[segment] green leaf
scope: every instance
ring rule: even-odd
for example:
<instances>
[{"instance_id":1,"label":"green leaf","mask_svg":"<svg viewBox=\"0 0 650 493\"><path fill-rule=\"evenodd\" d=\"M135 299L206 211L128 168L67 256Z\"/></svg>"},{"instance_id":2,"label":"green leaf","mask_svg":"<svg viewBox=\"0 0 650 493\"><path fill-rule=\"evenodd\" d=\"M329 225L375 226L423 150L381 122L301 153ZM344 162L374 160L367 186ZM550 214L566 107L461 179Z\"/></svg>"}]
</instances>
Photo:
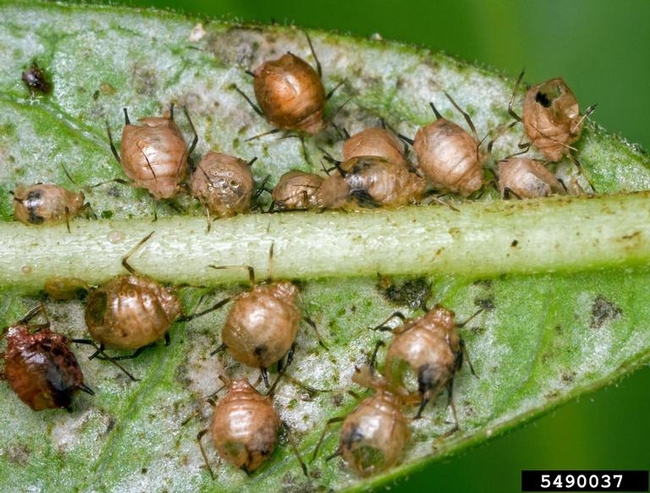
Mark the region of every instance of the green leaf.
<instances>
[{"instance_id":1,"label":"green leaf","mask_svg":"<svg viewBox=\"0 0 650 493\"><path fill-rule=\"evenodd\" d=\"M0 475L2 484L44 491L150 491L359 489L379 485L534 419L570 399L610 383L650 360L650 310L647 306L650 197L646 192L503 202L489 189L477 202L453 203L457 211L437 205L354 213L253 214L215 222L208 234L201 209L186 198L155 204L146 192L113 183L90 189L90 185L125 176L113 159L106 138L106 122L118 136L125 106L133 118L161 114L172 102L186 107L200 136L196 157L211 148L247 159L260 158L253 168L258 182L270 175L272 185L285 170L319 168L320 148L340 157L340 142L332 129L305 143L314 165L305 162L299 140L268 137L248 142L247 138L270 129L233 88L234 83L252 97L251 78L244 72L289 50L313 63L304 34L297 29L205 23L173 14L116 8L13 2L0 5L0 101L0 186L6 199L0 205L2 324L11 325L36 304L45 279L55 275L76 276L98 284L121 272L120 258L150 230L157 233L131 260L135 268L162 281L203 287L181 288L186 313L208 305L202 296L217 299L239 292L242 288L214 288L225 281L246 281L240 270L212 271L207 265L252 265L259 276L303 280L302 307L315 320L330 349L324 351L307 328L300 331L292 374L314 387L332 390L310 397L291 383L281 386L275 402L303 456L310 455L327 420L353 410L357 402L347 394L355 366L366 362L376 340L390 336L369 331L395 310L418 314L406 302L390 303L379 288L377 275L416 276L432 283L432 302L442 302L464 321L480 307L488 308L461 331L480 379L463 369L457 376L454 393L462 430L443 440L450 414L442 397L412 424L412 435L402 465L381 476L359 481L340 459L325 460L337 447L337 429L326 435L322 455L309 466L311 478L304 477L285 437L268 465L250 477L218 460L208 437L203 440L218 477L213 481L204 469L195 434L209 425L211 410L203 398L219 387L219 374L258 376L225 354L208 356L219 344L225 310L173 327L171 347L157 346L124 365L142 380L134 383L106 361L87 361L88 347L75 348L95 397L78 394L72 414L59 411L30 412L5 384L0 387ZM482 136L510 121L506 110L514 82L429 51L387 42L311 32L328 90L343 82L329 104L330 116L351 97L334 118L350 132L379 124L379 117L408 137L434 118L427 105L432 99L447 118L462 122L441 91L447 91L468 111ZM600 193L633 192L650 188L650 167L647 157L588 121L576 153L587 175ZM69 227L27 227L13 221L9 192L17 183L54 182L73 189L82 187L100 220L73 219ZM47 303L54 329L72 337L86 337L82 302ZM46 69L54 87L50 95L30 95L20 76L33 60ZM495 159L515 153L523 132L518 125L495 143ZM571 163L561 163L559 173L584 183ZM180 127L189 137L189 125L179 116Z\"/></svg>"}]
</instances>

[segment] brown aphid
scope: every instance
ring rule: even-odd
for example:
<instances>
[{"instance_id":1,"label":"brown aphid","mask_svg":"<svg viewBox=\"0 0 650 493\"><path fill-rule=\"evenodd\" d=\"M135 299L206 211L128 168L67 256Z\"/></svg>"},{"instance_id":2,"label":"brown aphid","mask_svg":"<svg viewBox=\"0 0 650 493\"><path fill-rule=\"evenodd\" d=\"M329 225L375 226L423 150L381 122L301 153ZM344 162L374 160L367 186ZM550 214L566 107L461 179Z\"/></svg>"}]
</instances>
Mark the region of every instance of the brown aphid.
<instances>
[{"instance_id":1,"label":"brown aphid","mask_svg":"<svg viewBox=\"0 0 650 493\"><path fill-rule=\"evenodd\" d=\"M296 304L296 298L299 293L297 286L287 281L255 285L252 290L236 295L235 301L228 314L222 332L222 342L236 360L251 367L260 368L265 378L267 368L281 360L293 346L302 316Z\"/></svg>"},{"instance_id":2,"label":"brown aphid","mask_svg":"<svg viewBox=\"0 0 650 493\"><path fill-rule=\"evenodd\" d=\"M86 282L79 278L57 277L47 278L44 284L44 291L49 297L57 301L67 301L78 298L88 293L91 288Z\"/></svg>"},{"instance_id":3,"label":"brown aphid","mask_svg":"<svg viewBox=\"0 0 650 493\"><path fill-rule=\"evenodd\" d=\"M413 142L413 147L418 159L418 167L435 189L456 193L465 197L480 189L483 185L483 166L485 158L481 151L475 128L468 115L447 95L451 102L464 116L474 135L472 136L460 126L442 117L433 104L429 103L436 116L437 120L419 129Z\"/></svg>"},{"instance_id":4,"label":"brown aphid","mask_svg":"<svg viewBox=\"0 0 650 493\"><path fill-rule=\"evenodd\" d=\"M446 309L438 304L424 315L413 319L405 320L404 324L392 331L395 335L388 349L383 373L392 388L407 392L405 403L420 403L416 418L420 416L427 403L438 395L443 388L447 389L450 403L457 427L458 423L452 399L453 378L463 362L464 344L457 331L454 312Z\"/></svg>"},{"instance_id":5,"label":"brown aphid","mask_svg":"<svg viewBox=\"0 0 650 493\"><path fill-rule=\"evenodd\" d=\"M334 173L327 178L318 193L319 205L324 208L335 208L349 205L353 207L357 205L363 207L395 207L417 202L423 197L426 186L425 179L404 164L394 162L375 156L360 156L348 160L337 166L338 173ZM347 186L347 202L341 204Z\"/></svg>"},{"instance_id":6,"label":"brown aphid","mask_svg":"<svg viewBox=\"0 0 650 493\"><path fill-rule=\"evenodd\" d=\"M39 66L35 60L30 64L30 68L22 72L22 80L33 95L39 92L43 94L48 94L51 90L51 84L45 71L41 68Z\"/></svg>"},{"instance_id":7,"label":"brown aphid","mask_svg":"<svg viewBox=\"0 0 650 493\"><path fill-rule=\"evenodd\" d=\"M247 379L236 379L228 384L229 389L227 395L216 402L210 430L217 452L221 458L248 473L254 472L270 458L277 444L280 419L270 398L262 395L250 385ZM206 464L209 464L208 460L200 440L208 430L204 430L197 435Z\"/></svg>"},{"instance_id":8,"label":"brown aphid","mask_svg":"<svg viewBox=\"0 0 650 493\"><path fill-rule=\"evenodd\" d=\"M326 126L323 114L327 98L320 74L301 58L291 53L287 53L278 59L265 62L254 71L254 88L256 99L265 118L275 127L282 130L295 130L313 136Z\"/></svg>"},{"instance_id":9,"label":"brown aphid","mask_svg":"<svg viewBox=\"0 0 650 493\"><path fill-rule=\"evenodd\" d=\"M190 188L192 195L205 205L210 214L220 217L230 217L240 213L244 213L250 209L254 188L254 180L249 163L235 157L210 151L202 159L193 173L190 182Z\"/></svg>"},{"instance_id":10,"label":"brown aphid","mask_svg":"<svg viewBox=\"0 0 650 493\"><path fill-rule=\"evenodd\" d=\"M341 455L346 462L359 476L366 477L387 470L398 462L402 455L410 434L407 421L402 412L402 402L396 395L387 390L379 388L374 395L365 399L344 419L340 433L339 448L335 455Z\"/></svg>"},{"instance_id":11,"label":"brown aphid","mask_svg":"<svg viewBox=\"0 0 650 493\"><path fill-rule=\"evenodd\" d=\"M379 157L393 163L408 166L408 162L405 157L403 151L403 145L394 133L389 130L381 128L368 128L349 137L343 144L343 160L347 161L353 158L359 157L372 156Z\"/></svg>"},{"instance_id":12,"label":"brown aphid","mask_svg":"<svg viewBox=\"0 0 650 493\"><path fill-rule=\"evenodd\" d=\"M18 185L13 192L14 216L18 221L28 225L55 224L65 222L77 215L88 206L85 202L84 192L73 192L54 184L38 184L31 186Z\"/></svg>"},{"instance_id":13,"label":"brown aphid","mask_svg":"<svg viewBox=\"0 0 650 493\"><path fill-rule=\"evenodd\" d=\"M91 395L95 393L84 382L83 375L74 353L70 350L68 337L51 331L48 322L40 325L29 325L30 320L41 313L45 313L43 304L30 311L22 320L5 330L2 336L7 342L7 348L4 354L4 376L18 397L35 411L57 408L71 409L72 396L76 390L81 390Z\"/></svg>"},{"instance_id":14,"label":"brown aphid","mask_svg":"<svg viewBox=\"0 0 650 493\"><path fill-rule=\"evenodd\" d=\"M282 175L279 181L272 191L272 210L305 210L319 207L318 198L317 193L323 182L323 178L316 174L293 170Z\"/></svg>"},{"instance_id":15,"label":"brown aphid","mask_svg":"<svg viewBox=\"0 0 650 493\"><path fill-rule=\"evenodd\" d=\"M100 349L109 348L127 350L131 349L138 350L147 346L164 337L168 340L168 331L174 322L181 314L181 303L173 287L163 286L148 277L138 274L127 262L128 258L146 241L151 237L151 233L134 247L122 260L122 264L131 274L121 275L98 288L90 291L85 310L85 320L91 337L100 344Z\"/></svg>"},{"instance_id":16,"label":"brown aphid","mask_svg":"<svg viewBox=\"0 0 650 493\"><path fill-rule=\"evenodd\" d=\"M126 108L124 108L125 120L119 156L113 143L110 129L108 132L111 148L116 160L120 162L125 173L133 182L136 187L146 188L155 199L166 199L176 196L182 189L182 184L186 177L188 169L188 160L195 147L198 138L191 121L186 113L194 134L194 138L190 146L186 145L184 137L173 119L173 104L168 116L139 118L140 124L131 124Z\"/></svg>"},{"instance_id":17,"label":"brown aphid","mask_svg":"<svg viewBox=\"0 0 650 493\"><path fill-rule=\"evenodd\" d=\"M528 198L546 197L555 194L563 195L566 194L566 189L562 183L540 162L534 159L520 157L498 162L499 178L499 188L502 198L506 199L513 195L517 198L523 199Z\"/></svg>"},{"instance_id":18,"label":"brown aphid","mask_svg":"<svg viewBox=\"0 0 650 493\"><path fill-rule=\"evenodd\" d=\"M554 78L540 84L531 86L527 91L524 98L522 120L526 134L534 147L538 149L548 160L555 162L560 161L564 155L568 155L573 148L569 146L579 139L584 118L579 112L579 106L575 96L562 78Z\"/></svg>"}]
</instances>

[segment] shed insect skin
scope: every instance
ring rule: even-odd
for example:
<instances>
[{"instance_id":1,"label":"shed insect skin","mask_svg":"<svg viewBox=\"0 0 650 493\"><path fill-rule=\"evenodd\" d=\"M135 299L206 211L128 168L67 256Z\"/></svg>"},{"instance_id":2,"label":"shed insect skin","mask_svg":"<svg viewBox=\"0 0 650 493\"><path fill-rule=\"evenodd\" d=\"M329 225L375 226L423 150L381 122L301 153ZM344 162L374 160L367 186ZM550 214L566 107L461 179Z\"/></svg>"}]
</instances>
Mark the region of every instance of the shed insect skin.
<instances>
[{"instance_id":1,"label":"shed insect skin","mask_svg":"<svg viewBox=\"0 0 650 493\"><path fill-rule=\"evenodd\" d=\"M318 191L324 181L322 177L316 174L293 170L282 175L279 181L272 191L272 200L271 211L305 210L319 207L318 198Z\"/></svg>"},{"instance_id":2,"label":"shed insect skin","mask_svg":"<svg viewBox=\"0 0 650 493\"><path fill-rule=\"evenodd\" d=\"M111 150L116 160L121 164L124 171L136 187L146 188L155 199L167 199L176 196L183 188L182 184L186 177L188 169L188 160L196 145L198 137L186 110L185 114L194 134L192 142L188 148L182 134L174 120L174 106L171 104L169 116L140 118L139 125L131 123L126 108L124 108L125 124L123 129L119 156L114 144L110 130L107 126Z\"/></svg>"},{"instance_id":3,"label":"shed insect skin","mask_svg":"<svg viewBox=\"0 0 650 493\"><path fill-rule=\"evenodd\" d=\"M502 198L507 199L513 196L520 199L546 197L554 194L565 195L567 191L563 184L539 161L533 159L521 157L517 157L498 162L499 184L499 188Z\"/></svg>"},{"instance_id":4,"label":"shed insect skin","mask_svg":"<svg viewBox=\"0 0 650 493\"><path fill-rule=\"evenodd\" d=\"M455 426L452 432L458 429L458 422L452 398L454 376L461 367L465 350L464 341L458 336L454 312L437 305L424 315L411 319L406 319L398 311L387 320L396 316L404 321L403 325L392 330L382 325L375 328L375 330L391 330L395 335L387 352L383 373L392 388L406 392L405 402L413 404L419 402L419 407L415 419L419 418L427 403L438 395L442 389L446 387L455 422ZM417 389L412 388L408 381L410 376L416 376ZM470 369L475 375L471 362Z\"/></svg>"},{"instance_id":5,"label":"shed insect skin","mask_svg":"<svg viewBox=\"0 0 650 493\"><path fill-rule=\"evenodd\" d=\"M22 80L33 95L37 93L48 94L51 92L52 86L45 71L38 65L36 61L32 61L30 68L22 72Z\"/></svg>"},{"instance_id":6,"label":"shed insect skin","mask_svg":"<svg viewBox=\"0 0 650 493\"><path fill-rule=\"evenodd\" d=\"M20 399L36 411L47 409L63 408L71 411L72 396L77 389L92 395L95 393L84 382L83 374L75 356L69 346L70 340L64 335L50 331L49 319L45 324L34 325L29 323L33 318L42 313L46 316L44 305L42 304L31 310L21 321L3 331L2 337L7 340L7 348L4 354L4 377Z\"/></svg>"},{"instance_id":7,"label":"shed insect skin","mask_svg":"<svg viewBox=\"0 0 650 493\"><path fill-rule=\"evenodd\" d=\"M524 97L522 117L519 117L511 107L524 74L523 70L516 83L509 105L508 112L518 121L522 121L526 135L530 140L530 144L540 151L548 161L558 162L565 156L571 156L571 152L575 150L570 146L579 139L585 118L594 111L595 105L589 106L584 115L580 115L578 102L574 94L561 77L554 78L528 88Z\"/></svg>"},{"instance_id":8,"label":"shed insect skin","mask_svg":"<svg viewBox=\"0 0 650 493\"><path fill-rule=\"evenodd\" d=\"M31 186L18 185L13 192L14 216L17 220L27 225L57 224L67 222L88 207L83 192L73 192L54 184L39 184Z\"/></svg>"},{"instance_id":9,"label":"shed insect skin","mask_svg":"<svg viewBox=\"0 0 650 493\"><path fill-rule=\"evenodd\" d=\"M224 154L210 151L202 159L193 173L190 182L190 188L192 195L205 205L209 212L217 217L229 217L246 212L250 209L254 190L254 180L250 164L238 158Z\"/></svg>"},{"instance_id":10,"label":"shed insect skin","mask_svg":"<svg viewBox=\"0 0 650 493\"><path fill-rule=\"evenodd\" d=\"M412 144L418 159L418 167L434 188L446 192L458 193L465 198L480 189L483 185L483 165L485 161L485 155L481 152L476 130L468 114L463 111L449 95L444 93L457 110L462 113L472 132L473 136L458 125L442 117L431 101L430 105L437 119L433 122L419 129Z\"/></svg>"},{"instance_id":11,"label":"shed insect skin","mask_svg":"<svg viewBox=\"0 0 650 493\"><path fill-rule=\"evenodd\" d=\"M262 395L245 379L236 379L231 382L226 382L228 389L228 393L214 404L214 413L210 428L211 435L218 453L221 458L249 474L253 473L271 457L276 446L281 422L278 414L273 405L271 398ZM202 454L213 478L214 476L201 441L204 434L208 432L207 429L200 432L197 436Z\"/></svg>"}]
</instances>

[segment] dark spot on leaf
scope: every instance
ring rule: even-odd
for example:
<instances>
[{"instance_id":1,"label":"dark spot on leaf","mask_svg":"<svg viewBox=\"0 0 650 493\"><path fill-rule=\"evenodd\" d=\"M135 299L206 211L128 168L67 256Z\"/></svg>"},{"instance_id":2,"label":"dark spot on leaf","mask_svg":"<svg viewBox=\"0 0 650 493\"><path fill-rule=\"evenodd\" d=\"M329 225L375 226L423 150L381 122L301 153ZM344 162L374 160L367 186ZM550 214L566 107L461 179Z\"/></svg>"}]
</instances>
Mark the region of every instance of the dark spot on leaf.
<instances>
[{"instance_id":1,"label":"dark spot on leaf","mask_svg":"<svg viewBox=\"0 0 650 493\"><path fill-rule=\"evenodd\" d=\"M596 329L600 328L613 320L620 318L623 310L614 303L601 295L598 295L594 301L591 308L591 316L590 327Z\"/></svg>"},{"instance_id":2,"label":"dark spot on leaf","mask_svg":"<svg viewBox=\"0 0 650 493\"><path fill-rule=\"evenodd\" d=\"M424 308L431 295L431 284L424 278L419 278L411 279L398 283L387 277L380 276L378 281L377 288L384 298L389 302L394 304L403 306L405 305L413 309Z\"/></svg>"},{"instance_id":3,"label":"dark spot on leaf","mask_svg":"<svg viewBox=\"0 0 650 493\"><path fill-rule=\"evenodd\" d=\"M518 246L518 239L517 241L516 239L512 241L511 246L512 248L513 246L513 248Z\"/></svg>"},{"instance_id":4,"label":"dark spot on leaf","mask_svg":"<svg viewBox=\"0 0 650 493\"><path fill-rule=\"evenodd\" d=\"M474 298L474 304L478 307L484 310L489 311L493 310L495 307L495 299L493 294L488 296L482 297L478 296Z\"/></svg>"}]
</instances>

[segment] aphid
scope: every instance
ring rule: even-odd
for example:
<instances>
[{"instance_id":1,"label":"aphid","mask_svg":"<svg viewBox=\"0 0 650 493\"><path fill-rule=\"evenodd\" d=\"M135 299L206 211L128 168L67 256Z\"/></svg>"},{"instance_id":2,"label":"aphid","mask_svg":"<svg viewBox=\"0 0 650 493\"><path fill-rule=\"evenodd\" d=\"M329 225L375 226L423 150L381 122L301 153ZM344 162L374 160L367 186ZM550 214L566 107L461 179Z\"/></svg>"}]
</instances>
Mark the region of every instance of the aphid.
<instances>
[{"instance_id":1,"label":"aphid","mask_svg":"<svg viewBox=\"0 0 650 493\"><path fill-rule=\"evenodd\" d=\"M555 194L563 195L566 194L566 189L562 183L539 161L528 158L519 157L498 162L499 176L499 191L504 199L510 198L511 194L520 199L528 198L545 197Z\"/></svg>"},{"instance_id":2,"label":"aphid","mask_svg":"<svg viewBox=\"0 0 650 493\"><path fill-rule=\"evenodd\" d=\"M400 396L387 388L385 381L375 379L370 368L371 375L369 381L365 369L358 369L353 380L365 386L370 386L376 389L375 394L365 399L345 418L333 418L328 421L312 457L315 458L329 425L343 420L337 451L326 459L329 460L340 455L359 476L366 477L387 470L400 460L410 435L407 420L402 411L402 401Z\"/></svg>"},{"instance_id":3,"label":"aphid","mask_svg":"<svg viewBox=\"0 0 650 493\"><path fill-rule=\"evenodd\" d=\"M277 363L280 371L282 358L287 355L286 366L291 363L295 341L301 319L305 320L315 331L321 345L324 345L313 322L308 317L303 317L296 303L300 291L297 286L288 281L280 281L267 284L254 284L254 271L252 267L247 267L249 274L249 279L252 289L216 303L210 310L213 310L233 300L235 300L225 320L221 335L222 344L213 354L227 348L234 359L248 366L260 369L264 382L268 386L268 368ZM209 266L216 269L230 268L227 266ZM271 258L273 254L273 248L271 248Z\"/></svg>"},{"instance_id":4,"label":"aphid","mask_svg":"<svg viewBox=\"0 0 650 493\"><path fill-rule=\"evenodd\" d=\"M318 193L319 205L325 208L332 208L341 207L341 199L351 199L354 203L363 207L392 206L398 206L418 202L424 194L426 183L424 178L420 176L413 170L403 164L389 161L380 157L368 156L363 156L350 159L337 166L338 173L334 173L326 179Z\"/></svg>"},{"instance_id":5,"label":"aphid","mask_svg":"<svg viewBox=\"0 0 650 493\"><path fill-rule=\"evenodd\" d=\"M175 122L172 105L168 116L139 118L140 125L131 124L126 107L124 108L125 120L119 156L113 142L111 132L108 128L108 135L112 152L117 161L121 164L125 173L133 182L136 187L146 188L155 199L168 199L178 194L182 188L182 183L186 178L188 167L188 160L196 145L198 137L187 112L185 114L194 134L192 144L187 148L183 135Z\"/></svg>"},{"instance_id":6,"label":"aphid","mask_svg":"<svg viewBox=\"0 0 650 493\"><path fill-rule=\"evenodd\" d=\"M254 472L267 460L271 457L277 443L279 430L281 422L270 398L262 395L250 385L247 379L237 379L227 383L228 391L225 397L219 399L215 405L213 418L211 423L210 430L214 443L220 457L248 474ZM208 430L200 431L197 437L205 462L213 476L206 453L201 443L201 439Z\"/></svg>"},{"instance_id":7,"label":"aphid","mask_svg":"<svg viewBox=\"0 0 650 493\"><path fill-rule=\"evenodd\" d=\"M40 93L47 94L51 91L51 85L44 70L38 66L37 61L32 61L30 68L22 72L22 80L29 89L32 94Z\"/></svg>"},{"instance_id":8,"label":"aphid","mask_svg":"<svg viewBox=\"0 0 650 493\"><path fill-rule=\"evenodd\" d=\"M571 145L579 139L584 119L592 112L595 106L590 107L582 117L579 112L579 106L575 96L562 78L554 78L542 83L531 86L527 91L524 98L523 111L521 118L512 111L512 103L524 74L522 71L516 84L509 107L509 113L517 119L523 122L525 132L533 146L539 150L548 160L555 162L560 161L564 155L569 155L572 150Z\"/></svg>"},{"instance_id":9,"label":"aphid","mask_svg":"<svg viewBox=\"0 0 650 493\"><path fill-rule=\"evenodd\" d=\"M299 292L295 285L287 281L281 281L276 283L255 285L252 290L235 296L235 302L228 313L221 335L223 344L237 361L252 367L260 368L265 381L268 385L267 368L280 361L292 349L302 316L295 302Z\"/></svg>"},{"instance_id":10,"label":"aphid","mask_svg":"<svg viewBox=\"0 0 650 493\"><path fill-rule=\"evenodd\" d=\"M305 134L314 135L323 129L325 125L323 114L327 98L321 79L321 67L315 55L311 41L308 36L309 44L317 64L317 71L301 58L291 53L287 53L278 59L265 62L254 71L254 88L256 99L263 114L270 124L281 130L296 130Z\"/></svg>"},{"instance_id":11,"label":"aphid","mask_svg":"<svg viewBox=\"0 0 650 493\"><path fill-rule=\"evenodd\" d=\"M129 257L145 242L151 237L152 233L137 244L122 260L122 265L131 274L119 276L100 287L90 291L85 310L85 320L91 337L100 344L99 352L103 352L104 348L110 348L124 350L137 350L131 357L140 353L142 349L162 338L169 340L168 330L181 313L181 305L173 287L162 286L155 281L136 272L128 263Z\"/></svg>"},{"instance_id":12,"label":"aphid","mask_svg":"<svg viewBox=\"0 0 650 493\"><path fill-rule=\"evenodd\" d=\"M33 309L21 320L4 331L2 336L7 342L7 348L4 354L4 376L18 397L35 411L56 408L71 409L72 394L77 390L81 390L91 395L95 393L84 382L82 371L73 352L69 349L69 341L64 335L52 332L49 327L49 320L44 324L32 325L28 323L41 312L46 316L44 306L40 305Z\"/></svg>"},{"instance_id":13,"label":"aphid","mask_svg":"<svg viewBox=\"0 0 650 493\"><path fill-rule=\"evenodd\" d=\"M437 120L419 129L413 142L413 146L418 159L418 167L429 181L433 187L442 191L457 193L465 197L480 189L483 185L483 165L486 158L481 151L475 128L468 114L463 111L450 96L445 93L450 101L457 110L462 113L472 132L473 136L468 133L460 126L442 117L434 105L430 103Z\"/></svg>"},{"instance_id":14,"label":"aphid","mask_svg":"<svg viewBox=\"0 0 650 493\"><path fill-rule=\"evenodd\" d=\"M51 184L39 184L27 187L19 184L13 192L14 212L14 217L21 222L28 225L53 224L67 222L88 207L83 192L76 193L59 186Z\"/></svg>"},{"instance_id":15,"label":"aphid","mask_svg":"<svg viewBox=\"0 0 650 493\"><path fill-rule=\"evenodd\" d=\"M408 162L404 156L403 145L394 133L384 128L368 128L349 137L343 144L343 160L347 161L353 158L371 156L379 157L393 163L408 166Z\"/></svg>"},{"instance_id":16,"label":"aphid","mask_svg":"<svg viewBox=\"0 0 650 493\"><path fill-rule=\"evenodd\" d=\"M67 301L79 298L87 294L91 288L86 282L78 278L56 277L47 278L44 284L44 290L47 295L54 300L59 301Z\"/></svg>"},{"instance_id":17,"label":"aphid","mask_svg":"<svg viewBox=\"0 0 650 493\"><path fill-rule=\"evenodd\" d=\"M452 400L453 382L455 374L461 367L465 350L464 343L457 333L454 312L437 305L424 315L407 321L400 313L393 314L404 320L404 324L392 331L395 336L388 349L383 373L392 388L406 391L409 395L405 398L406 402L414 403L420 401L416 418L419 418L426 404L437 396L442 389L446 387L449 398L449 403L454 416L456 430L458 425L455 407ZM381 326L376 329L386 329Z\"/></svg>"},{"instance_id":18,"label":"aphid","mask_svg":"<svg viewBox=\"0 0 650 493\"><path fill-rule=\"evenodd\" d=\"M274 188L271 195L273 200L271 210L304 210L318 207L318 198L317 193L323 182L323 178L318 175L294 170L286 173L282 175L278 183Z\"/></svg>"},{"instance_id":19,"label":"aphid","mask_svg":"<svg viewBox=\"0 0 650 493\"><path fill-rule=\"evenodd\" d=\"M190 182L190 188L192 195L205 205L209 212L218 217L229 217L250 210L254 187L254 181L250 164L235 157L211 151L203 157L192 176Z\"/></svg>"}]
</instances>

